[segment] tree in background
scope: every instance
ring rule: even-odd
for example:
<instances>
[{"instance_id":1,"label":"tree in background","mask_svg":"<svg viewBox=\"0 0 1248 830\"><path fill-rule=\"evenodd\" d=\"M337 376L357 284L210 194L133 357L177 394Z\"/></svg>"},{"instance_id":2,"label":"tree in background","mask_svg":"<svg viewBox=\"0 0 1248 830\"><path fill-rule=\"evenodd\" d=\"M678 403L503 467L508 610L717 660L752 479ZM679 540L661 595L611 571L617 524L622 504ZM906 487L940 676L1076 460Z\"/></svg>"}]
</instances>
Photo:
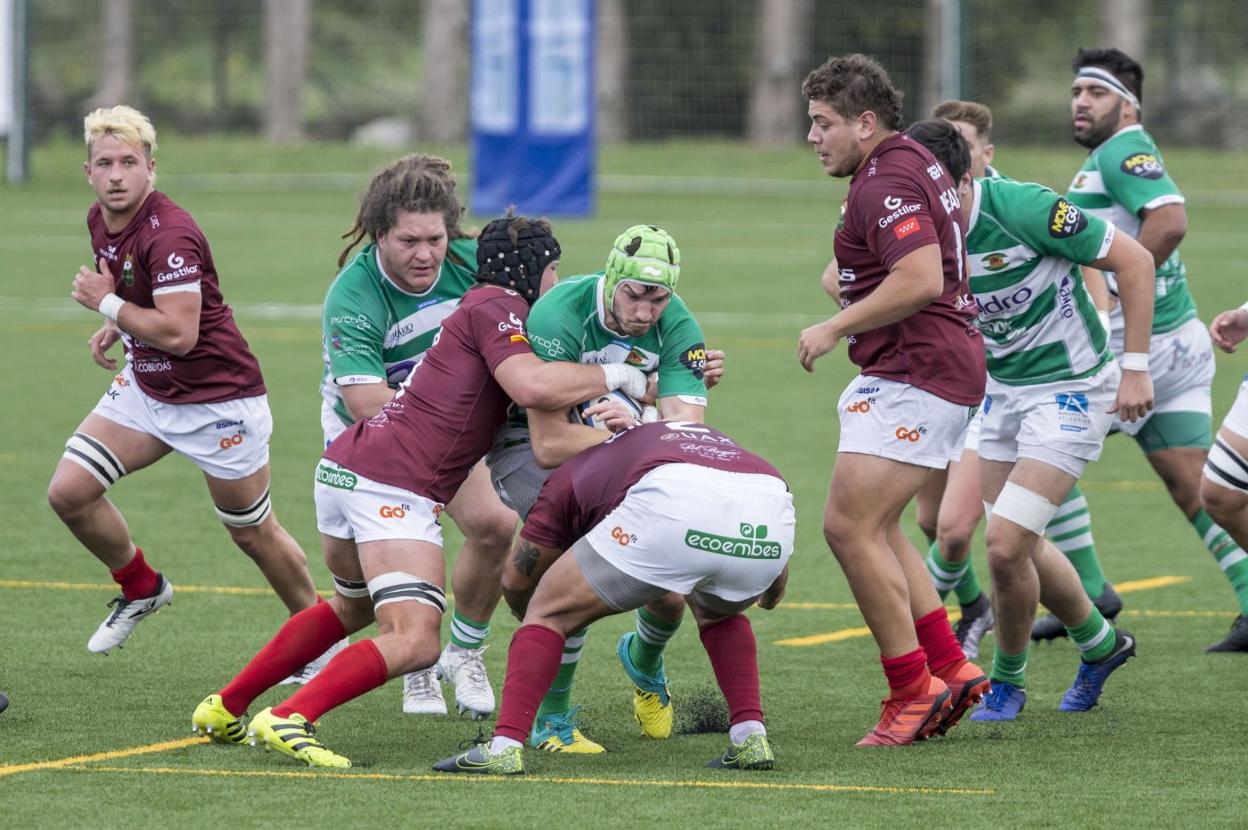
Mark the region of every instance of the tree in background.
<instances>
[{"instance_id":1,"label":"tree in background","mask_svg":"<svg viewBox=\"0 0 1248 830\"><path fill-rule=\"evenodd\" d=\"M311 0L265 0L265 64L266 92L263 119L265 136L271 141L285 143L303 139L303 92L307 70L308 48L311 24Z\"/></svg>"},{"instance_id":2,"label":"tree in background","mask_svg":"<svg viewBox=\"0 0 1248 830\"><path fill-rule=\"evenodd\" d=\"M755 143L777 145L792 145L805 129L805 112L798 90L807 68L802 62L808 50L809 20L813 4L812 0L759 0L757 8L757 47L746 122L746 138Z\"/></svg>"}]
</instances>

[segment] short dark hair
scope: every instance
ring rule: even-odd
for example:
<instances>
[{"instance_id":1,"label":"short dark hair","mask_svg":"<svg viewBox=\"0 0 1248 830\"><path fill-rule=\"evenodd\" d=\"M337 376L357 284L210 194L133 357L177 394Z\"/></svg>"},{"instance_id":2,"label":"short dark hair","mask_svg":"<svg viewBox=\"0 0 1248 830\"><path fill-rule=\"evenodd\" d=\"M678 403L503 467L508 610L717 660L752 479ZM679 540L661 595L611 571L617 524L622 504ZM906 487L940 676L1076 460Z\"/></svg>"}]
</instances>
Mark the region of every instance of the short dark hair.
<instances>
[{"instance_id":1,"label":"short dark hair","mask_svg":"<svg viewBox=\"0 0 1248 830\"><path fill-rule=\"evenodd\" d=\"M932 118L912 124L904 133L911 138L928 149L936 159L948 172L956 184L960 182L971 166L970 149L966 139L952 122L943 118Z\"/></svg>"},{"instance_id":2,"label":"short dark hair","mask_svg":"<svg viewBox=\"0 0 1248 830\"><path fill-rule=\"evenodd\" d=\"M1138 62L1117 48L1080 48L1072 62L1072 69L1076 72L1085 67L1091 66L1105 69L1115 76L1142 103L1144 99L1143 90L1144 70Z\"/></svg>"},{"instance_id":3,"label":"short dark hair","mask_svg":"<svg viewBox=\"0 0 1248 830\"><path fill-rule=\"evenodd\" d=\"M894 87L887 73L881 65L866 55L856 53L844 56L831 57L823 64L809 73L802 85L802 92L807 101L816 100L827 104L843 118L853 118L867 111L874 112L882 125L889 130L900 130L902 123L902 93Z\"/></svg>"},{"instance_id":4,"label":"short dark hair","mask_svg":"<svg viewBox=\"0 0 1248 830\"><path fill-rule=\"evenodd\" d=\"M990 108L983 104L971 101L947 100L937 105L933 111L933 117L968 123L974 127L979 137L986 141L989 139L993 123L992 114Z\"/></svg>"}]
</instances>

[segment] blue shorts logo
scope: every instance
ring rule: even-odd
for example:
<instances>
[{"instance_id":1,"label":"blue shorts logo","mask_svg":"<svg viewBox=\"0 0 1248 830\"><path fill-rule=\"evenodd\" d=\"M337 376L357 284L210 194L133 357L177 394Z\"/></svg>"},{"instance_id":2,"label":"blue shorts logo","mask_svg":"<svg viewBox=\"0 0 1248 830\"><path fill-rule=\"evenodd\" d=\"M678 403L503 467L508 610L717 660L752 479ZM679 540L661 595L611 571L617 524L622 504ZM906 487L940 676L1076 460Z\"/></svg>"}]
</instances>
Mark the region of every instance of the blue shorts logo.
<instances>
[{"instance_id":1,"label":"blue shorts logo","mask_svg":"<svg viewBox=\"0 0 1248 830\"><path fill-rule=\"evenodd\" d=\"M1086 394L1082 393L1059 393L1055 396L1059 412L1069 412L1087 415L1089 403Z\"/></svg>"}]
</instances>

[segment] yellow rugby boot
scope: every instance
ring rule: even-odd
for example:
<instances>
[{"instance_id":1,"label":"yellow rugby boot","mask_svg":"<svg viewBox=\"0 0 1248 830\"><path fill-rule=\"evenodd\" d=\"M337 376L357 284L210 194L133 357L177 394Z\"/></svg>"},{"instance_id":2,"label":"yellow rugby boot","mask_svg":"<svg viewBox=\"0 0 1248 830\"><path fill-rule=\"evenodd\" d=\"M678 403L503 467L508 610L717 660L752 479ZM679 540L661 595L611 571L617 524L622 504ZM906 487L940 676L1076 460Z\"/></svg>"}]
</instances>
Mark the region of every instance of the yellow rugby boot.
<instances>
[{"instance_id":1,"label":"yellow rugby boot","mask_svg":"<svg viewBox=\"0 0 1248 830\"><path fill-rule=\"evenodd\" d=\"M673 708L663 667L654 676L647 675L634 666L629 655L631 640L637 636L636 632L628 632L622 636L617 645L617 654L622 665L634 686L633 707L635 717L645 736L654 739L665 739L670 736L673 725Z\"/></svg>"},{"instance_id":2,"label":"yellow rugby boot","mask_svg":"<svg viewBox=\"0 0 1248 830\"><path fill-rule=\"evenodd\" d=\"M192 730L194 734L207 736L217 743L232 744L241 744L246 740L247 732L241 721L241 716L235 716L224 707L221 696L217 694L210 694L196 708L192 717Z\"/></svg>"},{"instance_id":3,"label":"yellow rugby boot","mask_svg":"<svg viewBox=\"0 0 1248 830\"><path fill-rule=\"evenodd\" d=\"M301 714L293 713L288 717L279 717L272 712L272 708L265 708L251 720L247 734L252 745L274 750L305 763L310 767L335 768L350 768L350 760L329 750L315 737L313 725Z\"/></svg>"}]
</instances>

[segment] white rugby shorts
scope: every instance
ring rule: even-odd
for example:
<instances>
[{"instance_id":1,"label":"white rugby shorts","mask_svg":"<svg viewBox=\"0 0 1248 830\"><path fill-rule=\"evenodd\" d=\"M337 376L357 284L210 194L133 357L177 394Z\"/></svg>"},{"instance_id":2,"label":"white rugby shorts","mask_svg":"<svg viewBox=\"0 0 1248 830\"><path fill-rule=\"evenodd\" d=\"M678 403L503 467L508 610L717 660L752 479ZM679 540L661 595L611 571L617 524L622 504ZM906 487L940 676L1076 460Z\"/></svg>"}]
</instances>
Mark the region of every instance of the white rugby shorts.
<instances>
[{"instance_id":1,"label":"white rugby shorts","mask_svg":"<svg viewBox=\"0 0 1248 830\"><path fill-rule=\"evenodd\" d=\"M977 407L953 403L909 384L860 374L846 387L839 400L840 437L838 453L858 453L883 457L918 466L945 469L956 450L959 456L964 434Z\"/></svg>"},{"instance_id":2,"label":"white rugby shorts","mask_svg":"<svg viewBox=\"0 0 1248 830\"><path fill-rule=\"evenodd\" d=\"M1198 319L1191 319L1173 331L1151 336L1149 351L1149 372L1154 388L1154 407L1145 417L1134 422L1121 421L1115 417L1113 429L1134 437L1152 416L1160 413L1183 412L1201 413L1212 417L1211 389L1215 372L1214 356L1211 338L1204 324Z\"/></svg>"},{"instance_id":3,"label":"white rugby shorts","mask_svg":"<svg viewBox=\"0 0 1248 830\"><path fill-rule=\"evenodd\" d=\"M1079 478L1088 463L1100 457L1104 441L1115 418L1108 410L1115 400L1121 373L1117 363L1112 360L1095 375L1082 379L1024 386L1011 386L989 382L989 392L983 405L978 448L979 457L986 460L1013 463L1021 457L1039 460Z\"/></svg>"},{"instance_id":4,"label":"white rugby shorts","mask_svg":"<svg viewBox=\"0 0 1248 830\"><path fill-rule=\"evenodd\" d=\"M1248 440L1248 377L1241 384L1234 402L1230 410L1220 426Z\"/></svg>"},{"instance_id":5,"label":"white rugby shorts","mask_svg":"<svg viewBox=\"0 0 1248 830\"><path fill-rule=\"evenodd\" d=\"M594 550L615 568L641 582L683 595L703 591L732 603L753 599L765 591L782 571L793 551L795 520L792 498L783 480L769 475L728 472L692 464L665 464L646 474L630 488L623 501L583 538Z\"/></svg>"},{"instance_id":6,"label":"white rugby shorts","mask_svg":"<svg viewBox=\"0 0 1248 830\"><path fill-rule=\"evenodd\" d=\"M128 362L122 372L117 375L92 412L124 427L153 436L189 459L208 475L223 480L242 479L260 470L269 461L269 443L272 431L272 417L265 395L214 403L171 404L149 397L135 381L131 367Z\"/></svg>"},{"instance_id":7,"label":"white rugby shorts","mask_svg":"<svg viewBox=\"0 0 1248 830\"><path fill-rule=\"evenodd\" d=\"M318 530L326 535L359 543L383 540L411 540L427 542L442 547L443 543L439 518L445 506L410 491L368 479L325 459L321 459L316 468L314 494Z\"/></svg>"}]
</instances>

